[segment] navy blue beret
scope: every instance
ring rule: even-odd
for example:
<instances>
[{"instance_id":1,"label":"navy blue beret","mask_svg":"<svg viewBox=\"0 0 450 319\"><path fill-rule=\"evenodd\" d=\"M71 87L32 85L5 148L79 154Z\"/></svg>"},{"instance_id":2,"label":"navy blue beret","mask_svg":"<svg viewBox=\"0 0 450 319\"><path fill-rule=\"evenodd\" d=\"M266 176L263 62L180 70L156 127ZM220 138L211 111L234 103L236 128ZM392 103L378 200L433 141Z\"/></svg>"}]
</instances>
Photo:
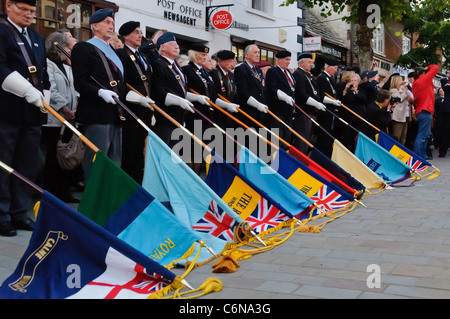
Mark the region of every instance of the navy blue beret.
<instances>
[{"instance_id":1,"label":"navy blue beret","mask_svg":"<svg viewBox=\"0 0 450 319\"><path fill-rule=\"evenodd\" d=\"M158 38L156 45L157 45L157 49L159 49L161 44L163 44L172 41L176 41L175 35L174 34L170 32L166 32Z\"/></svg>"},{"instance_id":2,"label":"navy blue beret","mask_svg":"<svg viewBox=\"0 0 450 319\"><path fill-rule=\"evenodd\" d=\"M312 53L310 52L301 52L303 53L299 53L297 57L297 61L302 60L300 59L308 58L312 59Z\"/></svg>"},{"instance_id":3,"label":"navy blue beret","mask_svg":"<svg viewBox=\"0 0 450 319\"><path fill-rule=\"evenodd\" d=\"M97 23L102 21L108 16L113 18L114 11L112 10L114 9L100 9L92 14L89 21L89 24Z\"/></svg>"}]
</instances>

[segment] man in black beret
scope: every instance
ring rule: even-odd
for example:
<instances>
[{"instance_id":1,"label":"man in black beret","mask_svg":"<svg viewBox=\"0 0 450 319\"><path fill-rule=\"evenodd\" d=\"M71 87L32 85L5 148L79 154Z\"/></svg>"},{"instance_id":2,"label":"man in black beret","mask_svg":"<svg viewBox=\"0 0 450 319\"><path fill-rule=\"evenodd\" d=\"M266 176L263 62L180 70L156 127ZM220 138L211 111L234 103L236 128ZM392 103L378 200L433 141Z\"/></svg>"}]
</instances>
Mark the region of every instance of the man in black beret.
<instances>
[{"instance_id":1,"label":"man in black beret","mask_svg":"<svg viewBox=\"0 0 450 319\"><path fill-rule=\"evenodd\" d=\"M151 99L151 66L147 64L139 50L143 37L139 21L130 21L123 24L119 29L119 34L124 38L124 47L115 51L124 65L124 81L138 91L143 97L131 90L127 94L126 98L128 108L150 128L153 114L150 108L149 102L154 103ZM144 158L143 149L145 149L145 140L147 133L143 127L126 112L124 115L126 119L122 126L122 161L121 168L140 184L142 183L144 167Z\"/></svg>"},{"instance_id":2,"label":"man in black beret","mask_svg":"<svg viewBox=\"0 0 450 319\"><path fill-rule=\"evenodd\" d=\"M295 100L297 105L311 117L316 120L318 112L323 112L327 109L323 104L319 93L319 89L316 81L311 74L311 69L314 63L313 57L311 52L304 52L299 54L297 58L299 67L295 70L293 74L296 81L296 85L295 90L296 94ZM313 125L311 119L304 115L301 111L297 110L293 123L294 130L307 140L311 142L313 135ZM306 154L307 154L309 148L308 145L299 139L295 137L293 144L297 149Z\"/></svg>"},{"instance_id":3,"label":"man in black beret","mask_svg":"<svg viewBox=\"0 0 450 319\"><path fill-rule=\"evenodd\" d=\"M319 89L320 99L325 106L334 113L338 113L340 101L337 98L337 86L335 80L335 74L338 68L338 62L334 59L325 59L324 70L319 75L316 80ZM333 140L324 132L320 128L317 132L317 141L315 146L323 153L327 156L331 158ZM317 118L318 122L324 129L330 133L332 133L336 119L328 112L320 112ZM333 98L328 98L327 94L331 96Z\"/></svg>"},{"instance_id":4,"label":"man in black beret","mask_svg":"<svg viewBox=\"0 0 450 319\"><path fill-rule=\"evenodd\" d=\"M284 50L277 52L275 56L277 59L277 66L271 67L266 74L266 101L269 108L272 111L285 123L291 127L293 122L295 95L295 80L288 68L291 61L291 52ZM288 128L277 120L271 117L271 127L279 130L280 137L290 143L291 133Z\"/></svg>"},{"instance_id":5,"label":"man in black beret","mask_svg":"<svg viewBox=\"0 0 450 319\"><path fill-rule=\"evenodd\" d=\"M36 16L37 2L28 0L14 1L6 0L7 22L0 24L0 160L30 180L35 181L40 165L39 150L41 131L41 125L46 122L46 114L42 113L43 106L42 101L44 90L49 90L50 86L47 70L45 40L30 27ZM0 170L0 236L16 236L16 229L33 230L34 223L27 215L27 211L31 208L32 200L30 188L24 185L22 181Z\"/></svg>"}]
</instances>

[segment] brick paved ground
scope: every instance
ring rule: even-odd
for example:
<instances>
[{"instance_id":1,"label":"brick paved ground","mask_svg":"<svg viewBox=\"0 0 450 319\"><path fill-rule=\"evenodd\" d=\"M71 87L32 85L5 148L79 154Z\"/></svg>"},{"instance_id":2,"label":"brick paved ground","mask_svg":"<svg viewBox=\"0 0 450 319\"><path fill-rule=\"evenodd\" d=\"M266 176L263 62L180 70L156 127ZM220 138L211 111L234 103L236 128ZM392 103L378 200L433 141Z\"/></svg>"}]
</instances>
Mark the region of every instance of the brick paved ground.
<instances>
[{"instance_id":1,"label":"brick paved ground","mask_svg":"<svg viewBox=\"0 0 450 319\"><path fill-rule=\"evenodd\" d=\"M359 299L382 298L405 299L416 298L450 298L450 158L436 158L431 162L441 170L441 176L432 180L418 181L414 187L387 190L380 194L364 197L364 202L368 208L361 207L329 224L318 234L297 232L286 242L272 250L240 262L240 268L233 274L212 274L210 264L193 270L187 279L191 285L196 287L208 277L218 277L223 283L224 289L220 292L207 295L202 298L215 299L251 299L330 298ZM0 237L0 282L11 274L24 251L30 236L30 232L19 231L18 236L10 238ZM378 265L381 271L380 288L368 288L367 279L372 273L367 271L367 267L373 264ZM182 274L181 268L174 271Z\"/></svg>"}]
</instances>

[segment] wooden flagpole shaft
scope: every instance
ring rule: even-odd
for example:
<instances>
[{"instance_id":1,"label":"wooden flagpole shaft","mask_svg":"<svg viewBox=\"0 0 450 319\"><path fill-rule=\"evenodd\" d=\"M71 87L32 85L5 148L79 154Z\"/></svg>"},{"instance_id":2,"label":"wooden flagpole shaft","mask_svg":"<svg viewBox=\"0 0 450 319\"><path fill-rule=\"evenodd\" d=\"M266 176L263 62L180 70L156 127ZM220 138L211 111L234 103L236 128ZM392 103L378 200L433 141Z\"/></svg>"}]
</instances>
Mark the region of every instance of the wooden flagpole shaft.
<instances>
[{"instance_id":1,"label":"wooden flagpole shaft","mask_svg":"<svg viewBox=\"0 0 450 319\"><path fill-rule=\"evenodd\" d=\"M42 101L45 109L58 119L58 120L69 128L75 134L90 148L96 153L99 149L74 127L70 122L65 119L56 111L43 100Z\"/></svg>"},{"instance_id":2,"label":"wooden flagpole shaft","mask_svg":"<svg viewBox=\"0 0 450 319\"><path fill-rule=\"evenodd\" d=\"M210 147L208 146L201 140L187 129L184 127L177 121L154 103L150 103L151 108L152 107L158 112L162 115L178 128L182 129L185 133L189 135L194 141L198 143L204 148L208 151L210 152L212 151ZM144 96L143 94L127 83L126 86L136 93L142 96ZM150 130L149 128L148 131Z\"/></svg>"},{"instance_id":3,"label":"wooden flagpole shaft","mask_svg":"<svg viewBox=\"0 0 450 319\"><path fill-rule=\"evenodd\" d=\"M262 124L258 121L252 117L244 111L239 108L237 108L238 112L242 114L249 119L259 126L264 129L275 137L280 141L286 145L286 146L290 147L291 145L286 141L276 134L267 128ZM217 95L223 100L228 103L232 103L231 102L221 95L219 94Z\"/></svg>"},{"instance_id":4,"label":"wooden flagpole shaft","mask_svg":"<svg viewBox=\"0 0 450 319\"><path fill-rule=\"evenodd\" d=\"M381 130L375 126L362 117L358 114L343 104L341 102L339 105L341 106L354 115L379 132ZM327 93L325 92L326 95L330 98L334 100L337 100L331 96Z\"/></svg>"},{"instance_id":5,"label":"wooden flagpole shaft","mask_svg":"<svg viewBox=\"0 0 450 319\"><path fill-rule=\"evenodd\" d=\"M42 194L44 190L34 183L16 171L1 161L0 162L0 167L6 171L8 173L19 179L38 192Z\"/></svg>"},{"instance_id":6,"label":"wooden flagpole shaft","mask_svg":"<svg viewBox=\"0 0 450 319\"><path fill-rule=\"evenodd\" d=\"M325 129L314 119L302 109L295 103L292 104L299 110L307 117L311 120L313 124L314 124L318 127L326 134L331 138L334 140L335 138Z\"/></svg>"},{"instance_id":7,"label":"wooden flagpole shaft","mask_svg":"<svg viewBox=\"0 0 450 319\"><path fill-rule=\"evenodd\" d=\"M250 127L235 117L224 110L208 99L208 103L215 108L245 128L249 130L259 137L267 143L272 147L278 150L280 148L276 146L268 140L255 131L250 129ZM192 89L188 89L193 93L199 95L201 95Z\"/></svg>"}]
</instances>

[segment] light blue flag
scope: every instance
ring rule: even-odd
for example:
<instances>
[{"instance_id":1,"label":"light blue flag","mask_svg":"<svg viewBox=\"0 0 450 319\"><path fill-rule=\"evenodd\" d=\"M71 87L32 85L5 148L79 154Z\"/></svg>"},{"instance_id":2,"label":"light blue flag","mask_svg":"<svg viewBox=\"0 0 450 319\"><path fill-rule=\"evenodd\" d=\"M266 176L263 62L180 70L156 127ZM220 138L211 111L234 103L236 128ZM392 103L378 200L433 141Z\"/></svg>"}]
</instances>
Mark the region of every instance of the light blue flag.
<instances>
[{"instance_id":1,"label":"light blue flag","mask_svg":"<svg viewBox=\"0 0 450 319\"><path fill-rule=\"evenodd\" d=\"M173 152L157 135L150 131L147 140L145 169L142 186L173 213L183 224L195 230L193 227L209 211L213 214L221 214L221 224L217 226L221 231L213 234L197 231L202 240L217 254L222 251L227 243L233 240L233 231L234 227L243 221L197 174L182 161L180 157ZM198 262L199 263L210 258L212 255L205 250L201 252Z\"/></svg>"},{"instance_id":2,"label":"light blue flag","mask_svg":"<svg viewBox=\"0 0 450 319\"><path fill-rule=\"evenodd\" d=\"M358 135L355 156L359 159L386 182L391 184L400 182L410 177L411 173L411 168L389 152L359 131Z\"/></svg>"},{"instance_id":3,"label":"light blue flag","mask_svg":"<svg viewBox=\"0 0 450 319\"><path fill-rule=\"evenodd\" d=\"M315 202L273 169L245 147L241 146L239 154L239 172L254 183L256 185L263 191L267 193L271 198L295 217L299 219L304 218L300 214L306 210L309 206L314 205Z\"/></svg>"}]
</instances>

